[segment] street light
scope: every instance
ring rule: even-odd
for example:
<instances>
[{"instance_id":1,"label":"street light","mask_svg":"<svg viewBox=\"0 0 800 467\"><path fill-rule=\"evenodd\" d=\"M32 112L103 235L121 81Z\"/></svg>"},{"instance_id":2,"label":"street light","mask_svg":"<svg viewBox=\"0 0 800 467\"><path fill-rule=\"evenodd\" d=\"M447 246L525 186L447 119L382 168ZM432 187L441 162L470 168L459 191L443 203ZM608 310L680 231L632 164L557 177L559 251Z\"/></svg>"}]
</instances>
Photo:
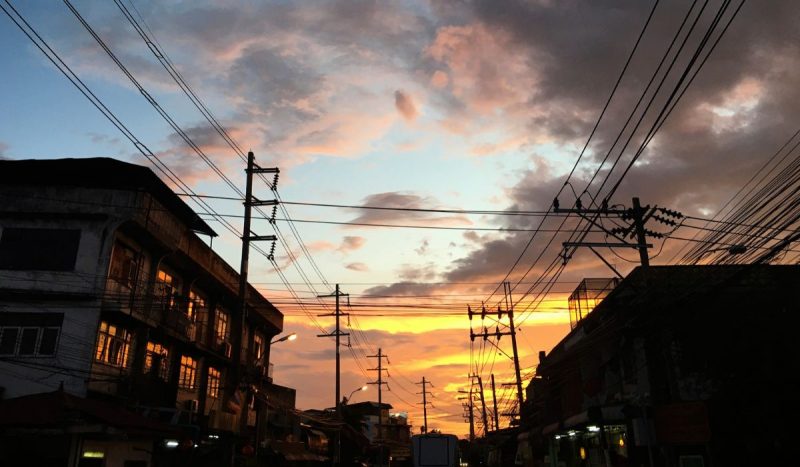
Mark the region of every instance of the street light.
<instances>
[{"instance_id":1,"label":"street light","mask_svg":"<svg viewBox=\"0 0 800 467\"><path fill-rule=\"evenodd\" d=\"M365 385L352 391L348 398L347 397L348 402L356 392L363 391L365 391L369 388L367 387L369 386Z\"/></svg>"},{"instance_id":2,"label":"street light","mask_svg":"<svg viewBox=\"0 0 800 467\"><path fill-rule=\"evenodd\" d=\"M293 332L293 333L287 335L277 339L270 341L270 345L281 342L286 341L292 341L296 339L297 339L297 334Z\"/></svg>"}]
</instances>

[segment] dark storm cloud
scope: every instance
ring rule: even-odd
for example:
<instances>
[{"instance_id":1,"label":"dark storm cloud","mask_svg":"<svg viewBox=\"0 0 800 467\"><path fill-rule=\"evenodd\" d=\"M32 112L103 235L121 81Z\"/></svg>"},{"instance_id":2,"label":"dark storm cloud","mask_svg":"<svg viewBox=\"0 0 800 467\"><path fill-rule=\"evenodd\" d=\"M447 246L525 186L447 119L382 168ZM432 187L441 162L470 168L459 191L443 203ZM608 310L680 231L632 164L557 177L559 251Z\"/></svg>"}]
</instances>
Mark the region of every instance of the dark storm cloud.
<instances>
[{"instance_id":1,"label":"dark storm cloud","mask_svg":"<svg viewBox=\"0 0 800 467\"><path fill-rule=\"evenodd\" d=\"M672 115L623 182L613 201L629 205L631 196L639 196L644 201L696 214L719 206L743 184L795 130L800 118L800 79L792 72L800 63L798 57L800 4L787 1L746 5ZM531 94L528 106L547 109L530 117L529 128L546 129L548 136L561 144L583 145L651 6L643 2L475 2L472 19L492 30L509 34L516 53L525 55L538 76L536 92ZM593 156L587 157L571 180L572 187L580 194L630 111L688 7L688 2L659 6L647 35L592 145ZM489 241L463 258L456 260L445 277L452 281L472 280L483 277L503 277L531 237L527 233L511 233L502 238ZM526 173L510 191L514 209L545 209L563 183L564 174L550 171L540 164ZM584 251L570 263L569 274L584 275L588 267L606 275L611 271L596 267ZM539 235L521 263L525 271L553 234ZM636 135L604 190L614 182L643 136ZM508 227L535 227L539 222L534 218L497 219ZM535 274L553 259L563 238L557 237ZM595 193L607 173L608 165L589 189ZM575 202L570 188L562 194L562 205ZM573 162L578 154L564 150L565 160ZM717 9L719 2L712 2L706 14ZM645 118L643 128L649 128L653 116ZM675 70L685 65L686 59L679 59ZM697 29L702 30L707 21L704 16ZM555 228L558 224L548 221L544 226ZM609 253L610 259L627 264ZM675 83L672 77L664 89Z\"/></svg>"}]
</instances>

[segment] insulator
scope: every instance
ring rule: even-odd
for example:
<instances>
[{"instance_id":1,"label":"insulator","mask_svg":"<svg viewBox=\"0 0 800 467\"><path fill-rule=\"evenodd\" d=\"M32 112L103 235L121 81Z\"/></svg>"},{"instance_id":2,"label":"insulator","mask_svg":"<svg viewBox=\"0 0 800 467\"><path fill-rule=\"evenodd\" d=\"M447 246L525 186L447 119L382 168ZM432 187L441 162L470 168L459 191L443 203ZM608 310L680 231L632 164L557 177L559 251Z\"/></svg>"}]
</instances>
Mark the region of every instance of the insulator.
<instances>
[{"instance_id":1,"label":"insulator","mask_svg":"<svg viewBox=\"0 0 800 467\"><path fill-rule=\"evenodd\" d=\"M468 316L471 321L472 319L472 311L470 306L468 304Z\"/></svg>"}]
</instances>

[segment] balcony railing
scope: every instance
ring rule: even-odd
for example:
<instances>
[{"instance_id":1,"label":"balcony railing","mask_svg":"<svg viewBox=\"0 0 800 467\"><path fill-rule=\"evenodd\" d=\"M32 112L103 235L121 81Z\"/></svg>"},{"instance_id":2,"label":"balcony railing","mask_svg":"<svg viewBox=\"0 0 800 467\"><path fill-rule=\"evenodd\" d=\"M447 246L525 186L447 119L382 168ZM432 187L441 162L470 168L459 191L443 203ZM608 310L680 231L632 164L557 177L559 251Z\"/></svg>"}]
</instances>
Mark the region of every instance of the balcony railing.
<instances>
[{"instance_id":1,"label":"balcony railing","mask_svg":"<svg viewBox=\"0 0 800 467\"><path fill-rule=\"evenodd\" d=\"M580 321L584 318L616 287L619 282L618 278L587 278L582 281L569 297L568 302L571 329L574 329Z\"/></svg>"}]
</instances>

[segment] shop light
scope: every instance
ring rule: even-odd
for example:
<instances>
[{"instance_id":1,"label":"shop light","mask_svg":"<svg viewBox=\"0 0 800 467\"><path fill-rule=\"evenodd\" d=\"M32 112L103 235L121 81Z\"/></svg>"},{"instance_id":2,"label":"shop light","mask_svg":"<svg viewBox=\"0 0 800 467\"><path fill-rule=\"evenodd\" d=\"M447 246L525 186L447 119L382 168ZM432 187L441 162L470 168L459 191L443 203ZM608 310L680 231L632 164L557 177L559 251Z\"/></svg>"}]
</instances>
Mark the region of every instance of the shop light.
<instances>
[{"instance_id":1,"label":"shop light","mask_svg":"<svg viewBox=\"0 0 800 467\"><path fill-rule=\"evenodd\" d=\"M618 443L620 447L625 447L625 442L623 437L620 437L619 442L620 443Z\"/></svg>"},{"instance_id":2,"label":"shop light","mask_svg":"<svg viewBox=\"0 0 800 467\"><path fill-rule=\"evenodd\" d=\"M560 435L555 435L555 439L558 440L559 440L563 437Z\"/></svg>"},{"instance_id":3,"label":"shop light","mask_svg":"<svg viewBox=\"0 0 800 467\"><path fill-rule=\"evenodd\" d=\"M584 447L580 447L579 452L581 460L586 460L587 455Z\"/></svg>"},{"instance_id":4,"label":"shop light","mask_svg":"<svg viewBox=\"0 0 800 467\"><path fill-rule=\"evenodd\" d=\"M573 437L577 435L577 431L571 430L568 433L569 436L572 437Z\"/></svg>"},{"instance_id":5,"label":"shop light","mask_svg":"<svg viewBox=\"0 0 800 467\"><path fill-rule=\"evenodd\" d=\"M597 426L591 425L586 427L589 432L599 432L600 430L601 429Z\"/></svg>"},{"instance_id":6,"label":"shop light","mask_svg":"<svg viewBox=\"0 0 800 467\"><path fill-rule=\"evenodd\" d=\"M180 441L171 439L172 440L165 440L165 442L164 443L167 448L175 448L179 446L179 442Z\"/></svg>"},{"instance_id":7,"label":"shop light","mask_svg":"<svg viewBox=\"0 0 800 467\"><path fill-rule=\"evenodd\" d=\"M83 458L88 458L103 459L104 457L104 452L100 451L84 451L82 455Z\"/></svg>"},{"instance_id":8,"label":"shop light","mask_svg":"<svg viewBox=\"0 0 800 467\"><path fill-rule=\"evenodd\" d=\"M211 434L209 434L208 437L208 439L219 439L219 435Z\"/></svg>"}]
</instances>

